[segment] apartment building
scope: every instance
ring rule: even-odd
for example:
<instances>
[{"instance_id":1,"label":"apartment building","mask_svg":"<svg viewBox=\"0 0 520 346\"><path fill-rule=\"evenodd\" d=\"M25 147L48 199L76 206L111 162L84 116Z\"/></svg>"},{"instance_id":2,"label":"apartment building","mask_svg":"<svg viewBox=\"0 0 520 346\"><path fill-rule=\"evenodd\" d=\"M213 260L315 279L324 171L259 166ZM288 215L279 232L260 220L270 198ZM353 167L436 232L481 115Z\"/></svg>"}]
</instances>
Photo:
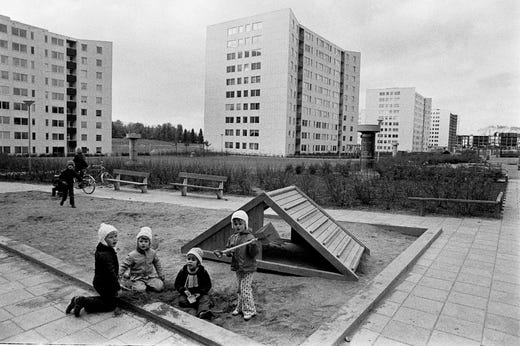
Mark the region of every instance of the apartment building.
<instances>
[{"instance_id":1,"label":"apartment building","mask_svg":"<svg viewBox=\"0 0 520 346\"><path fill-rule=\"evenodd\" d=\"M88 153L110 153L112 149L111 138L112 104L112 42L78 39L54 33L44 29L15 21L6 16L0 15L0 153L11 154L49 154L62 155L74 152L76 147L81 147ZM28 107L32 100L30 113Z\"/></svg>"},{"instance_id":2,"label":"apartment building","mask_svg":"<svg viewBox=\"0 0 520 346\"><path fill-rule=\"evenodd\" d=\"M204 133L213 150L245 154L280 155L337 153L350 151L357 142L357 129L359 101L360 52L347 51L300 24L289 8L212 25L207 28Z\"/></svg>"},{"instance_id":3,"label":"apartment building","mask_svg":"<svg viewBox=\"0 0 520 346\"><path fill-rule=\"evenodd\" d=\"M376 141L376 151L385 152L391 152L393 143L398 143L398 151L414 152L427 151L430 128L430 119L432 99L423 96L416 92L415 87L401 88L367 89L366 100L365 119L367 123L377 124L381 119L381 131L377 134Z\"/></svg>"},{"instance_id":4,"label":"apartment building","mask_svg":"<svg viewBox=\"0 0 520 346\"><path fill-rule=\"evenodd\" d=\"M452 113L446 110L435 109L431 111L430 128L428 146L430 150L443 149L453 151L457 144L457 133L458 115Z\"/></svg>"}]
</instances>

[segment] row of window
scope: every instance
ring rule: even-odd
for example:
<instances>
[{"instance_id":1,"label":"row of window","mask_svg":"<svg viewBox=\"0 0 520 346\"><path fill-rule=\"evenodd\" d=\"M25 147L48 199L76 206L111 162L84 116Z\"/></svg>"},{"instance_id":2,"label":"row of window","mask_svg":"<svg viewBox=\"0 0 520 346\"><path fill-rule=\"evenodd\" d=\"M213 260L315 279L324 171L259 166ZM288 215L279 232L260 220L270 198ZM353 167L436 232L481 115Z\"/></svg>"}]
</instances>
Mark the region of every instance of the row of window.
<instances>
[{"instance_id":1,"label":"row of window","mask_svg":"<svg viewBox=\"0 0 520 346\"><path fill-rule=\"evenodd\" d=\"M248 136L248 129L241 129L243 130L237 129L225 129L225 136ZM256 137L260 136L259 135L259 130L257 129L249 129L249 136Z\"/></svg>"},{"instance_id":2,"label":"row of window","mask_svg":"<svg viewBox=\"0 0 520 346\"><path fill-rule=\"evenodd\" d=\"M247 58L251 55L251 57L261 56L261 50L259 49L252 49L251 52L247 50L243 52L241 51L231 53L227 53L227 60L241 59L242 57Z\"/></svg>"},{"instance_id":3,"label":"row of window","mask_svg":"<svg viewBox=\"0 0 520 346\"><path fill-rule=\"evenodd\" d=\"M263 26L262 22L253 22L255 23L236 26L231 27L227 29L227 34L228 36L242 33L247 32L261 30Z\"/></svg>"},{"instance_id":4,"label":"row of window","mask_svg":"<svg viewBox=\"0 0 520 346\"><path fill-rule=\"evenodd\" d=\"M226 85L235 85L235 81L237 85L244 84L248 84L250 80L251 82L251 84L258 83L262 82L261 81L261 76L253 76L249 77L245 77L231 78L227 78L226 81Z\"/></svg>"},{"instance_id":5,"label":"row of window","mask_svg":"<svg viewBox=\"0 0 520 346\"><path fill-rule=\"evenodd\" d=\"M400 95L400 91L394 91L396 92L390 91L392 92L379 92L380 97L381 96L396 95Z\"/></svg>"},{"instance_id":6,"label":"row of window","mask_svg":"<svg viewBox=\"0 0 520 346\"><path fill-rule=\"evenodd\" d=\"M237 116L235 117L225 117L225 123L248 123L248 119L249 121L249 123L260 123L260 117L258 116L251 116L250 115L249 120L247 116L241 116L243 117Z\"/></svg>"},{"instance_id":7,"label":"row of window","mask_svg":"<svg viewBox=\"0 0 520 346\"><path fill-rule=\"evenodd\" d=\"M0 146L0 153L5 154L27 154L28 150L27 146L14 146L14 151L11 151L11 147L9 146ZM53 152L59 153L63 153L64 148L62 147L53 147ZM96 147L96 153L102 154L102 147ZM45 147L46 151L46 154L50 154L49 147ZM35 153L35 149L33 146L33 153Z\"/></svg>"},{"instance_id":8,"label":"row of window","mask_svg":"<svg viewBox=\"0 0 520 346\"><path fill-rule=\"evenodd\" d=\"M50 120L51 119L45 119L45 126L48 127L50 123L52 127L65 127L65 120L54 119ZM28 126L28 118L13 117L13 125L21 125ZM11 118L8 116L0 116L0 124L11 125ZM95 122L95 129L102 129L102 122ZM81 128L86 129L88 124L87 121L81 121ZM73 123L68 123L68 127L76 127ZM34 118L32 120L33 127L36 123Z\"/></svg>"},{"instance_id":9,"label":"row of window","mask_svg":"<svg viewBox=\"0 0 520 346\"><path fill-rule=\"evenodd\" d=\"M232 148L239 149L247 149L248 147L248 143L243 142L241 147L241 143L239 142L234 142L236 143L230 142L225 142L225 148L228 149L234 149ZM259 150L259 144L257 143L249 143L249 149L252 150ZM234 143L234 147L233 145Z\"/></svg>"},{"instance_id":10,"label":"row of window","mask_svg":"<svg viewBox=\"0 0 520 346\"><path fill-rule=\"evenodd\" d=\"M261 65L260 61L255 63L247 64L230 65L226 67L226 73L241 72L247 72L250 70L259 70L261 69Z\"/></svg>"},{"instance_id":11,"label":"row of window","mask_svg":"<svg viewBox=\"0 0 520 346\"><path fill-rule=\"evenodd\" d=\"M16 36L23 38L28 38L27 31L26 29L23 29L12 26L11 29L11 35ZM54 45L63 47L66 40L52 36L51 37L51 44ZM8 34L8 28L6 24L0 23L0 32ZM81 50L87 52L88 45L86 44L81 44ZM97 54L102 54L102 47L97 45L96 50ZM34 41L34 33L30 31L30 39ZM48 43L48 36L45 34L44 39L45 43Z\"/></svg>"},{"instance_id":12,"label":"row of window","mask_svg":"<svg viewBox=\"0 0 520 346\"><path fill-rule=\"evenodd\" d=\"M244 97L256 97L260 96L260 89L251 89L249 94L249 90L243 90L231 91L226 91L226 98L234 98L236 94L237 99L243 96Z\"/></svg>"},{"instance_id":13,"label":"row of window","mask_svg":"<svg viewBox=\"0 0 520 346\"><path fill-rule=\"evenodd\" d=\"M242 104L236 104L236 106L235 108L235 104L226 104L225 106L225 110L229 111L240 110L259 110L260 108L260 103L244 103Z\"/></svg>"},{"instance_id":14,"label":"row of window","mask_svg":"<svg viewBox=\"0 0 520 346\"><path fill-rule=\"evenodd\" d=\"M262 35L257 35L255 36L242 38L238 39L230 40L227 41L227 48L236 48L241 46L245 46L255 44L261 44L262 40Z\"/></svg>"},{"instance_id":15,"label":"row of window","mask_svg":"<svg viewBox=\"0 0 520 346\"><path fill-rule=\"evenodd\" d=\"M28 132L20 132L16 131L12 133L13 135L11 139L11 132L7 131L0 131L0 139L8 140L12 139L17 140L28 140ZM65 140L65 133L45 133L45 140ZM81 134L81 141L88 141L88 134ZM96 135L96 141L102 141L102 135ZM36 135L33 131L32 140L36 140ZM66 139L69 140L69 138Z\"/></svg>"}]
</instances>

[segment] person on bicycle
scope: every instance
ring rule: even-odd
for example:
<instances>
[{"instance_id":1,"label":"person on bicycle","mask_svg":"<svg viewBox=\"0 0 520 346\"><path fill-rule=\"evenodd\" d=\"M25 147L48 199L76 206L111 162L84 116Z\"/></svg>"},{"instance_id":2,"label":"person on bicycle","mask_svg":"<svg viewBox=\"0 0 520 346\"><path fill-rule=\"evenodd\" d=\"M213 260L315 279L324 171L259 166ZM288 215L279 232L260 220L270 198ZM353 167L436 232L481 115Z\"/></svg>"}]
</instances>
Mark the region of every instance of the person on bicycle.
<instances>
[{"instance_id":1,"label":"person on bicycle","mask_svg":"<svg viewBox=\"0 0 520 346\"><path fill-rule=\"evenodd\" d=\"M70 160L67 161L67 165L66 169L62 171L59 177L60 185L62 193L62 198L60 204L62 207L66 200L69 195L69 200L72 208L76 208L75 206L74 193L74 178L78 179L79 177L78 173L76 172L75 167L74 161Z\"/></svg>"},{"instance_id":2,"label":"person on bicycle","mask_svg":"<svg viewBox=\"0 0 520 346\"><path fill-rule=\"evenodd\" d=\"M79 176L78 181L80 187L82 186L82 182L85 172L86 168L88 167L88 163L86 161L85 155L84 155L81 147L77 147L79 148L76 148L76 153L73 160L75 165L75 169Z\"/></svg>"}]
</instances>

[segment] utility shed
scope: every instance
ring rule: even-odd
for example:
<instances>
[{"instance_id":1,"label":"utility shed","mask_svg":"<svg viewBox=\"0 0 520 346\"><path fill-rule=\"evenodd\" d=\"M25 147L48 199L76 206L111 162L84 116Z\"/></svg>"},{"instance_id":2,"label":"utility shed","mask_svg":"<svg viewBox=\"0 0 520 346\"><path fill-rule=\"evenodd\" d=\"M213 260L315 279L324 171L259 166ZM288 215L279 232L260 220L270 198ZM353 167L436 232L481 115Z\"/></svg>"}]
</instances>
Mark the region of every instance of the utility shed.
<instances>
[{"instance_id":1,"label":"utility shed","mask_svg":"<svg viewBox=\"0 0 520 346\"><path fill-rule=\"evenodd\" d=\"M262 245L258 260L258 268L263 270L302 276L314 276L344 280L358 280L356 270L364 253L369 254L369 249L351 233L337 222L322 208L295 186L290 186L285 188L261 194L244 205L240 209L245 211L249 218L249 226L254 232L264 227L264 211L270 208L284 221L290 226L290 239L284 239L283 245ZM227 240L232 233L230 215L180 248L183 254L193 247L201 247L204 251L204 258L224 262L230 262L228 257L217 258L212 251L216 249L224 249Z\"/></svg>"}]
</instances>

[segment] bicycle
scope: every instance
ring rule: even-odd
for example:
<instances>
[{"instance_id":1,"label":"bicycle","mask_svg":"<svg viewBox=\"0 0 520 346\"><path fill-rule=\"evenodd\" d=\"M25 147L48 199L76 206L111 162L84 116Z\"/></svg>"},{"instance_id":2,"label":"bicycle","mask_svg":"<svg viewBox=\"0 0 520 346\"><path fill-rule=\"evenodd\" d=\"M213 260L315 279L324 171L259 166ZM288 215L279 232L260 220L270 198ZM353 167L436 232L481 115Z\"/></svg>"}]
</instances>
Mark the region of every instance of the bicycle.
<instances>
[{"instance_id":1,"label":"bicycle","mask_svg":"<svg viewBox=\"0 0 520 346\"><path fill-rule=\"evenodd\" d=\"M106 169L103 165L103 164L102 160L99 165L90 165L89 168L89 172L92 176L97 177L93 180L97 183L98 181L100 185L104 187L108 187L112 185L112 183L107 179L113 179L113 177Z\"/></svg>"},{"instance_id":2,"label":"bicycle","mask_svg":"<svg viewBox=\"0 0 520 346\"><path fill-rule=\"evenodd\" d=\"M74 184L74 188L78 189L82 189L86 194L92 194L95 190L96 186L96 182L94 178L89 174L85 173L80 183L77 179L75 179Z\"/></svg>"}]
</instances>

